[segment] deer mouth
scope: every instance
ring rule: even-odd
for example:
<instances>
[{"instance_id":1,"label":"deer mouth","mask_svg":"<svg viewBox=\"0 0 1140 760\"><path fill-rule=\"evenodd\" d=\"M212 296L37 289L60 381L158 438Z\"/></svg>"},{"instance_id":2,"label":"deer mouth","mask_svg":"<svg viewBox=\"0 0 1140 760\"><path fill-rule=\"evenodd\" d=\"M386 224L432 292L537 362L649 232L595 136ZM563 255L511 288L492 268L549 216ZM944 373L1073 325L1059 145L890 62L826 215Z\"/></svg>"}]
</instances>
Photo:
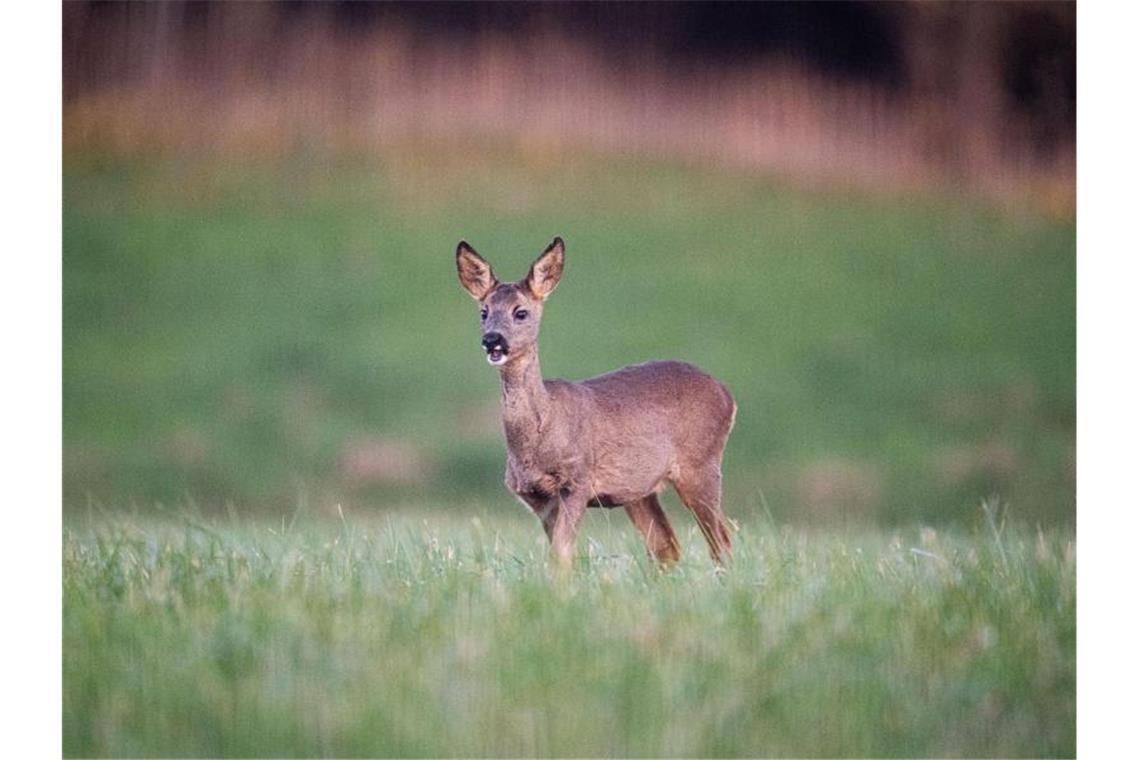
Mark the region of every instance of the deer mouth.
<instances>
[{"instance_id":1,"label":"deer mouth","mask_svg":"<svg viewBox=\"0 0 1140 760\"><path fill-rule=\"evenodd\" d=\"M502 365L506 361L509 350L504 342L499 342L486 347L487 359L489 363L495 366Z\"/></svg>"}]
</instances>

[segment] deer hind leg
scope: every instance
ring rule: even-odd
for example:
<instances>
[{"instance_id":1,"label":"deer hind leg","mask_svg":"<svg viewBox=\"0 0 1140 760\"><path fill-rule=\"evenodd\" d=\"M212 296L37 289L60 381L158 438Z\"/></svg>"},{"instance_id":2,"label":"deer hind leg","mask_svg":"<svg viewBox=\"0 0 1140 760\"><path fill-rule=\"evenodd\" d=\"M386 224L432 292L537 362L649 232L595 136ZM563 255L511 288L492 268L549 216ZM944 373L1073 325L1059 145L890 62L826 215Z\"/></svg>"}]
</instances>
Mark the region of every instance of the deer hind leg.
<instances>
[{"instance_id":1,"label":"deer hind leg","mask_svg":"<svg viewBox=\"0 0 1140 760\"><path fill-rule=\"evenodd\" d=\"M652 494L624 505L626 512L643 537L647 548L652 557L663 566L667 566L679 560L681 555L680 545L656 494Z\"/></svg>"},{"instance_id":2,"label":"deer hind leg","mask_svg":"<svg viewBox=\"0 0 1140 760\"><path fill-rule=\"evenodd\" d=\"M718 462L696 469L683 471L672 483L683 503L693 514L708 544L710 555L715 562L721 565L731 558L732 544L727 522L721 509L721 474Z\"/></svg>"}]
</instances>

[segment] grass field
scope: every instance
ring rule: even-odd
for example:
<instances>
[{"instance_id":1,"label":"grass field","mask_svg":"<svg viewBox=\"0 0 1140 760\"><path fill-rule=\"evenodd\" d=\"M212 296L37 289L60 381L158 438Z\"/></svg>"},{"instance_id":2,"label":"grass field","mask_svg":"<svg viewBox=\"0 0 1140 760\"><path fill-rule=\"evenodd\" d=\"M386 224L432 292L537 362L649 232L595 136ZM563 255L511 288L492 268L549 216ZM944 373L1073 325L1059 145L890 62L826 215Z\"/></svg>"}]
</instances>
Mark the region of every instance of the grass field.
<instances>
[{"instance_id":1,"label":"grass field","mask_svg":"<svg viewBox=\"0 0 1140 760\"><path fill-rule=\"evenodd\" d=\"M64 752L70 756L1066 756L1075 755L1075 544L1067 531L990 527L979 511L973 524L958 531L807 533L757 521L742 525L732 572L715 574L690 520L681 536L687 555L671 573L661 575L648 563L624 515L590 511L574 577L560 582L546 577L544 539L532 521L491 516L307 519L268 523L107 517L71 520L63 539Z\"/></svg>"},{"instance_id":2,"label":"grass field","mask_svg":"<svg viewBox=\"0 0 1140 760\"><path fill-rule=\"evenodd\" d=\"M742 172L559 152L548 145L395 145L364 157L302 149L283 156L123 156L70 152L64 166L64 344L63 733L67 756L657 755L684 756L1072 756L1075 751L1075 229L1073 220L985 206L966 198L799 189ZM737 563L727 575L715 574L690 518L667 496L687 557L665 576L649 565L624 514L591 511L579 540L577 572L562 584L547 578L543 533L504 490L497 378L479 350L476 308L456 282L452 252L465 237L507 278L518 277L555 233L567 239L567 272L544 314L541 361L548 376L581 378L640 360L675 357L697 363L729 384L741 408L725 458L725 512L739 524ZM991 496L1008 505L1016 527L988 523L978 505Z\"/></svg>"},{"instance_id":3,"label":"grass field","mask_svg":"<svg viewBox=\"0 0 1140 760\"><path fill-rule=\"evenodd\" d=\"M996 493L1029 523L1072 523L1075 479L1075 223L1030 211L1004 212L960 198L797 189L742 172L554 151L545 146L401 145L362 157L301 150L284 156L189 156L113 157L93 152L68 154L64 174L64 483L66 508L197 504L205 512L291 513L298 502L329 515L337 503L378 512L395 504L461 507L509 502L502 489L503 447L497 421L497 378L478 350L476 309L456 281L452 253L459 238L470 240L503 277L518 277L555 233L567 240L567 272L543 319L542 358L547 375L580 378L649 358L679 358L699 364L731 386L741 408L725 461L728 513L735 516L762 513L809 524L952 524L970 516L980 500Z\"/></svg>"}]
</instances>

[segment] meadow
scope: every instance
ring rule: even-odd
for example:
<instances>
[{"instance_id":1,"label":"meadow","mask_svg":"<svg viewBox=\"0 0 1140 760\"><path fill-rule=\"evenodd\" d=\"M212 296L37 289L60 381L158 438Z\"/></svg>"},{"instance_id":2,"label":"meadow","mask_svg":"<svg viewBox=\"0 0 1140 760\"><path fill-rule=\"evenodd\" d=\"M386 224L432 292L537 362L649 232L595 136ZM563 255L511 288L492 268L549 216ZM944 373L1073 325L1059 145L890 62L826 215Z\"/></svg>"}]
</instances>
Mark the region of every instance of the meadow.
<instances>
[{"instance_id":1,"label":"meadow","mask_svg":"<svg viewBox=\"0 0 1140 760\"><path fill-rule=\"evenodd\" d=\"M1075 221L1028 205L1005 208L949 193L808 188L725 167L566 152L554 144L489 143L393 144L358 154L297 145L282 153L68 152L64 172L63 744L66 756L1072 756L1075 751ZM455 281L454 245L465 238L506 278L519 277L555 233L567 239L567 273L546 308L541 343L546 374L577 379L648 358L685 358L726 381L741 407L725 459L725 511L736 523L737 559L728 573L715 573L692 521L670 494L664 500L687 554L668 574L653 567L623 513L591 510L579 538L576 572L561 582L548 578L543 533L503 489L497 378L480 351L476 307Z\"/></svg>"},{"instance_id":2,"label":"meadow","mask_svg":"<svg viewBox=\"0 0 1140 760\"><path fill-rule=\"evenodd\" d=\"M462 517L402 515L379 519L347 515L337 523L296 515L282 523L192 519L157 521L123 514L72 520L63 537L64 753L69 756L1073 756L1075 752L1075 547L1071 533L1003 525L998 511L959 531L804 532L761 521L741 526L732 571L715 573L690 520L680 534L687 554L671 572L661 573L648 561L624 515L591 511L573 578L547 577L544 540L531 522L489 513Z\"/></svg>"},{"instance_id":3,"label":"meadow","mask_svg":"<svg viewBox=\"0 0 1140 760\"><path fill-rule=\"evenodd\" d=\"M1028 523L1072 524L1075 487L1075 228L1073 219L1026 207L1006 209L947 194L796 187L733 169L560 151L556 145L396 144L361 155L296 147L280 155L111 154L92 148L67 155L64 177L64 509L196 506L207 513L290 514L299 503L328 516L337 504L380 513L396 505L463 510L504 502L497 378L479 351L476 308L456 282L453 256L457 240L468 239L503 278L517 278L556 233L567 240L567 273L545 312L541 342L545 373L574 380L654 357L694 361L727 383L741 407L726 456L728 514L761 514L811 525L952 524L971 517L981 499L998 496Z\"/></svg>"}]
</instances>

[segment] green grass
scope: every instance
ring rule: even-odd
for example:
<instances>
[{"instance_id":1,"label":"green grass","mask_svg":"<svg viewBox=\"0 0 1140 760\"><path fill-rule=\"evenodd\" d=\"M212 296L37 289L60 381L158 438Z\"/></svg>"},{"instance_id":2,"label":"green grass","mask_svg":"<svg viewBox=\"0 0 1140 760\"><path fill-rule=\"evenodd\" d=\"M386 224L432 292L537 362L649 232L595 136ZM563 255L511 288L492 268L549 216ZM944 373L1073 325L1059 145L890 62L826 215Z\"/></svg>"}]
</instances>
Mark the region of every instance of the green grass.
<instances>
[{"instance_id":1,"label":"green grass","mask_svg":"<svg viewBox=\"0 0 1140 760\"><path fill-rule=\"evenodd\" d=\"M64 174L64 505L197 504L203 509L276 512L301 499L328 513L337 502L364 510L400 503L459 505L509 501L502 489L503 447L495 421L496 377L478 351L476 310L455 279L452 256L459 238L470 240L503 277L518 277L555 233L567 240L567 274L546 310L542 338L544 368L549 375L579 378L650 358L681 358L703 366L731 386L741 407L725 463L729 515L758 514L764 501L774 517L814 524L950 524L968 519L980 499L996 493L1029 522L1072 523L1075 479L1075 234L1073 221L994 210L963 199L801 191L743 173L589 156L542 155L483 145L395 147L365 158L298 152L278 161L189 157L122 158L68 154ZM403 472L350 478L343 463L362 442L376 437L412 458Z\"/></svg>"},{"instance_id":2,"label":"green grass","mask_svg":"<svg viewBox=\"0 0 1140 760\"><path fill-rule=\"evenodd\" d=\"M737 562L728 574L715 574L690 520L684 523L685 558L671 573L659 574L647 561L624 515L591 511L583 532L575 575L562 583L547 577L544 540L534 521L499 517L406 517L260 522L113 516L69 520L63 538L63 723L65 756L1073 756L1075 752L1075 546L1068 530L990 529L979 514L962 530L818 533L746 521L737 536Z\"/></svg>"}]
</instances>

